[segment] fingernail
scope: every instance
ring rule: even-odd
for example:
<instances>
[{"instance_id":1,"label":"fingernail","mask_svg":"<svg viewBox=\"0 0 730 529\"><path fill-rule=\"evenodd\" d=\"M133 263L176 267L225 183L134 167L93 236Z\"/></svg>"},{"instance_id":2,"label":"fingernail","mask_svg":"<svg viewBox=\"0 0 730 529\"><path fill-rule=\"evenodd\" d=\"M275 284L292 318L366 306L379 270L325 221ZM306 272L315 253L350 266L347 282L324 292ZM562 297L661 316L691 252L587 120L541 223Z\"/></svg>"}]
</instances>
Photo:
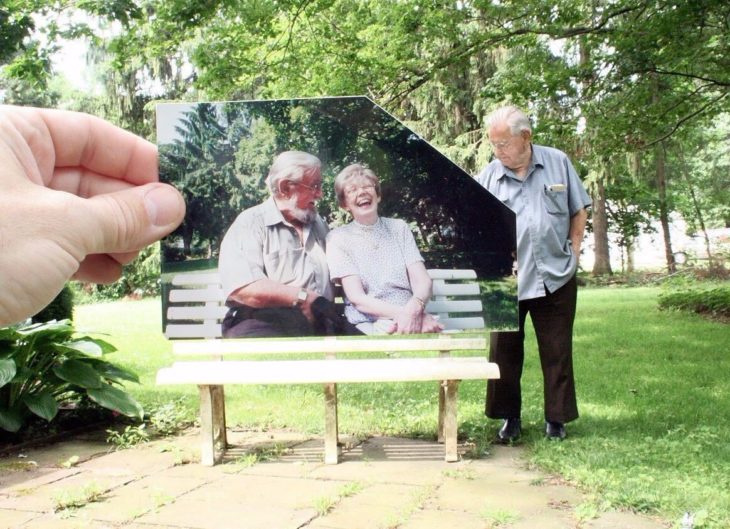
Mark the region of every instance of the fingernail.
<instances>
[{"instance_id":1,"label":"fingernail","mask_svg":"<svg viewBox=\"0 0 730 529\"><path fill-rule=\"evenodd\" d=\"M156 226L166 226L177 221L180 217L180 198L176 191L170 187L165 185L156 185L144 194L144 201L147 212L152 223Z\"/></svg>"}]
</instances>

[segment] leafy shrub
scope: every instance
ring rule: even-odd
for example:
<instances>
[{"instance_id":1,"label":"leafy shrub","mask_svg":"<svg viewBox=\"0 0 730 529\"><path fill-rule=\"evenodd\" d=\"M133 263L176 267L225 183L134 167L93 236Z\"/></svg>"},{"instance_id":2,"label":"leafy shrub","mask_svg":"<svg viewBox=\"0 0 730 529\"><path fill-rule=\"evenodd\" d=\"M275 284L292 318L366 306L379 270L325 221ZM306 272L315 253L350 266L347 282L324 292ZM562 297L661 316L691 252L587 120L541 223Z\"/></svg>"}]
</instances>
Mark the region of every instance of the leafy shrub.
<instances>
[{"instance_id":1,"label":"leafy shrub","mask_svg":"<svg viewBox=\"0 0 730 529\"><path fill-rule=\"evenodd\" d=\"M664 293L659 296L658 303L660 309L675 309L709 315L724 318L730 318L730 286L721 286L714 288L700 288L680 290Z\"/></svg>"},{"instance_id":2,"label":"leafy shrub","mask_svg":"<svg viewBox=\"0 0 730 529\"><path fill-rule=\"evenodd\" d=\"M33 317L31 321L40 323L54 320L58 321L63 320L73 320L74 295L70 285L65 285L61 292L57 295L52 302Z\"/></svg>"},{"instance_id":3,"label":"leafy shrub","mask_svg":"<svg viewBox=\"0 0 730 529\"><path fill-rule=\"evenodd\" d=\"M114 346L102 340L85 336L77 337L69 320L63 320L39 324L29 324L0 328L0 428L10 432L18 432L33 414L50 422L57 414L60 403L89 399L98 405L131 417L143 417L142 407L121 387L123 381L139 382L137 375L104 360L104 356L116 350Z\"/></svg>"},{"instance_id":4,"label":"leafy shrub","mask_svg":"<svg viewBox=\"0 0 730 529\"><path fill-rule=\"evenodd\" d=\"M149 420L154 432L158 436L171 436L188 427L193 421L188 408L184 404L182 398L165 404L151 410Z\"/></svg>"},{"instance_id":5,"label":"leafy shrub","mask_svg":"<svg viewBox=\"0 0 730 529\"><path fill-rule=\"evenodd\" d=\"M106 431L108 435L107 442L114 445L119 450L128 449L148 441L150 437L146 429L146 425L144 423L140 425L129 425L125 427L123 431L119 431L111 429Z\"/></svg>"},{"instance_id":6,"label":"leafy shrub","mask_svg":"<svg viewBox=\"0 0 730 529\"><path fill-rule=\"evenodd\" d=\"M120 279L113 283L104 285L74 283L73 287L81 303L114 300L124 298L128 296L141 297L158 295L159 291L160 261L160 244L154 244L142 250L136 259L124 267Z\"/></svg>"}]
</instances>

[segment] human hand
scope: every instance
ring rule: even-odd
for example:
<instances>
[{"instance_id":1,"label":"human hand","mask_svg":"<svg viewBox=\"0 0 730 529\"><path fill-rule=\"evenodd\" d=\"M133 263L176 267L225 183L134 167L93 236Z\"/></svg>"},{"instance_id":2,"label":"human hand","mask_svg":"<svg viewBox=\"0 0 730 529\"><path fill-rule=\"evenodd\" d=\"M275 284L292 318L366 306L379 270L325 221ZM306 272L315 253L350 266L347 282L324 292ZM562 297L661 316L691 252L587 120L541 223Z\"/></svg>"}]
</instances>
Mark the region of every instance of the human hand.
<instances>
[{"instance_id":1,"label":"human hand","mask_svg":"<svg viewBox=\"0 0 730 529\"><path fill-rule=\"evenodd\" d=\"M424 314L424 308L423 304L413 297L403 306L394 319L396 327L393 332L400 334L412 334L421 332Z\"/></svg>"},{"instance_id":2,"label":"human hand","mask_svg":"<svg viewBox=\"0 0 730 529\"><path fill-rule=\"evenodd\" d=\"M437 317L430 314L424 314L421 331L423 333L439 333L444 330L445 326L438 321Z\"/></svg>"},{"instance_id":3,"label":"human hand","mask_svg":"<svg viewBox=\"0 0 730 529\"><path fill-rule=\"evenodd\" d=\"M101 119L84 114L55 110L0 106L0 286L0 325L16 322L34 314L46 306L62 288L68 279L105 283L114 281L120 276L122 266L133 260L141 249L174 230L184 217L185 207L182 197L173 187L157 182L157 150L154 145Z\"/></svg>"},{"instance_id":4,"label":"human hand","mask_svg":"<svg viewBox=\"0 0 730 529\"><path fill-rule=\"evenodd\" d=\"M319 294L311 290L307 290L307 296L305 300L301 303L300 308L301 311L305 317L310 323L314 325L316 321L316 316L313 311L313 305L316 300L320 297Z\"/></svg>"}]
</instances>

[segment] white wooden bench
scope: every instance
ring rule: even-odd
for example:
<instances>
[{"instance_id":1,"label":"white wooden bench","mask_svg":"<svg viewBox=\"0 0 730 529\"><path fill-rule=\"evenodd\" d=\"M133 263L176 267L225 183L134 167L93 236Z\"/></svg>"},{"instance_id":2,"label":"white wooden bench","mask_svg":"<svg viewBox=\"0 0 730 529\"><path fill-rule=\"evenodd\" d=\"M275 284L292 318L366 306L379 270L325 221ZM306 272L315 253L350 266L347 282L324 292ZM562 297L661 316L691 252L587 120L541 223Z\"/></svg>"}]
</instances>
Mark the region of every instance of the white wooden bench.
<instances>
[{"instance_id":1,"label":"white wooden bench","mask_svg":"<svg viewBox=\"0 0 730 529\"><path fill-rule=\"evenodd\" d=\"M438 439L445 444L445 461L458 461L456 405L459 381L467 379L499 378L498 366L486 360L487 337L446 334L435 337L404 338L375 338L331 337L315 339L220 339L220 321L226 313L217 273L175 275L172 284L183 288L170 290L170 305L167 312L168 322L165 333L170 338L199 338L173 342L173 351L178 359L171 367L161 369L157 375L157 384L198 384L201 401L201 464L210 466L220 460L227 443L223 385L229 384L320 384L324 385L325 409L324 461L335 465L339 460L336 383L415 381L439 381ZM429 312L438 314L448 331L464 330L483 331L484 325L479 299L462 299L480 294L474 271L430 270L434 283L434 296L427 306ZM415 358L382 358L356 359L337 357L347 353L376 353L437 352L438 356ZM274 355L283 354L323 354L320 359L276 360L240 360L240 355L261 354ZM451 357L451 351L481 351L483 357ZM465 279L470 283L453 283L454 278ZM173 302L192 304L187 306L172 306ZM186 323L172 323L181 320Z\"/></svg>"}]
</instances>

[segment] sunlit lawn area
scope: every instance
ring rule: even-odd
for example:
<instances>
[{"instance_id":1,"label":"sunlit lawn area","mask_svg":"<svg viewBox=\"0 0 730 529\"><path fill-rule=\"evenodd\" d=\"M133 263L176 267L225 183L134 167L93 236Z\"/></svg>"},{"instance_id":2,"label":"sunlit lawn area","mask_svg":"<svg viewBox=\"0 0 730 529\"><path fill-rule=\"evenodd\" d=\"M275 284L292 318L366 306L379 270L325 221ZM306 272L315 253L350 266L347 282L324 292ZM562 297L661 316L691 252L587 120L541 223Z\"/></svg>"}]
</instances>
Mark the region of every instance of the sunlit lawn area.
<instances>
[{"instance_id":1,"label":"sunlit lawn area","mask_svg":"<svg viewBox=\"0 0 730 529\"><path fill-rule=\"evenodd\" d=\"M609 505L655 514L674 522L686 511L695 512L695 526L717 529L730 527L730 330L727 325L706 321L696 316L656 310L657 288L617 288L581 290L575 333L575 362L581 418L568 426L569 439L559 444L542 440L542 382L532 334L528 335L528 362L523 380L525 439L530 461L575 483L590 493L592 500L580 508L584 516ZM75 320L80 329L109 333L109 340L121 350L111 357L140 374L142 384L131 391L148 409L171 400L180 400L193 418L197 412L197 390L192 387L155 387L154 380L157 369L172 362L171 346L161 335L159 299L78 306ZM436 429L436 389L433 384L347 384L339 387L341 433L374 434L433 437ZM320 434L323 427L323 402L319 386L226 387L229 426L287 428ZM463 382L460 390L459 419L461 436L477 442L486 450L498 424L483 417L484 382Z\"/></svg>"}]
</instances>

